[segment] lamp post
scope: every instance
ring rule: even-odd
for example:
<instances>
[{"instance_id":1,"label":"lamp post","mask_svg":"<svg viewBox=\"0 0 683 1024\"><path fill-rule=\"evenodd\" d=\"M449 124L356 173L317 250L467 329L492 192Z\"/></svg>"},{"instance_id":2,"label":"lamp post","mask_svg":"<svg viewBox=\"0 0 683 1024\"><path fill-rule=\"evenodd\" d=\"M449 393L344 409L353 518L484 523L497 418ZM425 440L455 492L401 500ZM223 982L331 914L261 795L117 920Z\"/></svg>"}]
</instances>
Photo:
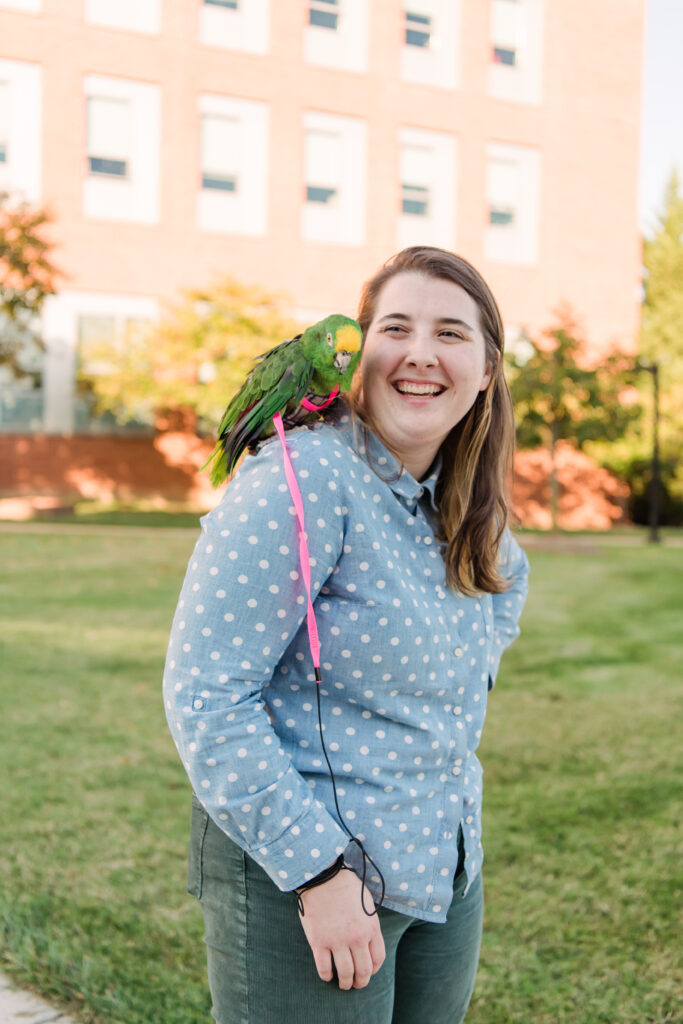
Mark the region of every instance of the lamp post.
<instances>
[{"instance_id":1,"label":"lamp post","mask_svg":"<svg viewBox=\"0 0 683 1024\"><path fill-rule=\"evenodd\" d=\"M661 540L659 530L659 502L660 480L659 443L659 363L653 360L641 359L636 364L637 369L651 373L653 382L653 445L652 450L649 519L649 542L658 544Z\"/></svg>"}]
</instances>

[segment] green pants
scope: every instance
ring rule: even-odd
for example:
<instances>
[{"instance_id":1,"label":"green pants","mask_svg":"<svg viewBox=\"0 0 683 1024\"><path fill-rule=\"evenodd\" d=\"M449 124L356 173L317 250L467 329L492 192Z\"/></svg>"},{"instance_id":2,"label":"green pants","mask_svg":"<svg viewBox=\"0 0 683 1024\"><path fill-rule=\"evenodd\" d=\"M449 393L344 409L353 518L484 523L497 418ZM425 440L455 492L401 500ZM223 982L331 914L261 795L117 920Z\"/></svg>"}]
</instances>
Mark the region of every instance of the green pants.
<instances>
[{"instance_id":1,"label":"green pants","mask_svg":"<svg viewBox=\"0 0 683 1024\"><path fill-rule=\"evenodd\" d=\"M462 851L454 883L454 895L446 923L427 923L381 907L378 914L387 952L385 963L364 989L340 990L336 981L321 981L299 920L294 895L280 892L264 871L214 824L194 798L193 805L188 888L200 901L204 917L209 983L217 1024L458 1024L463 1020L474 986L480 946L483 911L483 887L480 875L463 899L466 882Z\"/></svg>"}]
</instances>

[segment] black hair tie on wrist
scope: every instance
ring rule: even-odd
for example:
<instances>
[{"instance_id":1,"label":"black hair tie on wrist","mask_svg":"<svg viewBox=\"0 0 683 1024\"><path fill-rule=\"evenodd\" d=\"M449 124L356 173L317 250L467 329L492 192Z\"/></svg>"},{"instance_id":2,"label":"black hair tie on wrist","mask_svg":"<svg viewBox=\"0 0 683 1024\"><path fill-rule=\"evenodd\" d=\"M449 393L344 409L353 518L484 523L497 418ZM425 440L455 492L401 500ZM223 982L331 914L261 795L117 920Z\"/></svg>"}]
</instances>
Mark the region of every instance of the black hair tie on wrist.
<instances>
[{"instance_id":1,"label":"black hair tie on wrist","mask_svg":"<svg viewBox=\"0 0 683 1024\"><path fill-rule=\"evenodd\" d=\"M335 877L342 870L353 870L344 863L344 855L340 854L334 863L325 869L316 876L294 890L300 915L305 917L305 912L302 897L303 893L328 881Z\"/></svg>"}]
</instances>

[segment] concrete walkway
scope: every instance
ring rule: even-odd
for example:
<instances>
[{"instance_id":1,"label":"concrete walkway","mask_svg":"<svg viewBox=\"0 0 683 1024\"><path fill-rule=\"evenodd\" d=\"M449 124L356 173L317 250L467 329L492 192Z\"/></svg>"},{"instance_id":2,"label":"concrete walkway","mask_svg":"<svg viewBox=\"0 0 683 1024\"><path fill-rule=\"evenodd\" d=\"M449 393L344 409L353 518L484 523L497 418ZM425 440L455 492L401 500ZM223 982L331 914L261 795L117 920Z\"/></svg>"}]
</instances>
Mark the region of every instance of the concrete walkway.
<instances>
[{"instance_id":1,"label":"concrete walkway","mask_svg":"<svg viewBox=\"0 0 683 1024\"><path fill-rule=\"evenodd\" d=\"M17 990L5 976L0 974L0 1024L59 1024L76 1024L73 1018L66 1015L50 1006L42 1000L32 994Z\"/></svg>"}]
</instances>

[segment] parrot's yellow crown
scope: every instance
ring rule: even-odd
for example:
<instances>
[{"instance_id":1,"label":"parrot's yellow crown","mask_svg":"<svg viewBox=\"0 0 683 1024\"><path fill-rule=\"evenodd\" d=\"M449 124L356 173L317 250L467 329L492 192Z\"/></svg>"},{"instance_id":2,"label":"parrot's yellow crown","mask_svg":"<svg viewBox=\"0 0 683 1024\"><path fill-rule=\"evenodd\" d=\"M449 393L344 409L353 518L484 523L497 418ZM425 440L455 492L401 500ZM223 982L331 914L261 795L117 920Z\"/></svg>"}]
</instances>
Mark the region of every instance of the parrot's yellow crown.
<instances>
[{"instance_id":1,"label":"parrot's yellow crown","mask_svg":"<svg viewBox=\"0 0 683 1024\"><path fill-rule=\"evenodd\" d=\"M346 324L339 328L336 332L335 350L353 353L360 351L362 338L359 328L353 324Z\"/></svg>"}]
</instances>

